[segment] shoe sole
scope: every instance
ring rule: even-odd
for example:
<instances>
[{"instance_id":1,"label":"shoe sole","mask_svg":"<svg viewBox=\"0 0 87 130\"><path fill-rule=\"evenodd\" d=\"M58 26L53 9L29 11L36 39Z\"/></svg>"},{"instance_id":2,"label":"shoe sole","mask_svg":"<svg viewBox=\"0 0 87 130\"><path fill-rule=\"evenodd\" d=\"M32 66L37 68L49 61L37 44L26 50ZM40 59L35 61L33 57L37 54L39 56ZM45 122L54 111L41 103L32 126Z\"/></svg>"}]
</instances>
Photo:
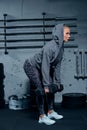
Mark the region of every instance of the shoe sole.
<instances>
[{"instance_id":1,"label":"shoe sole","mask_svg":"<svg viewBox=\"0 0 87 130\"><path fill-rule=\"evenodd\" d=\"M55 124L55 122L53 123L47 123L43 122L39 122L37 123L43 124L43 123L47 125L51 125Z\"/></svg>"},{"instance_id":2,"label":"shoe sole","mask_svg":"<svg viewBox=\"0 0 87 130\"><path fill-rule=\"evenodd\" d=\"M51 117L49 117L47 118L59 120L64 118L63 117L59 118Z\"/></svg>"}]
</instances>

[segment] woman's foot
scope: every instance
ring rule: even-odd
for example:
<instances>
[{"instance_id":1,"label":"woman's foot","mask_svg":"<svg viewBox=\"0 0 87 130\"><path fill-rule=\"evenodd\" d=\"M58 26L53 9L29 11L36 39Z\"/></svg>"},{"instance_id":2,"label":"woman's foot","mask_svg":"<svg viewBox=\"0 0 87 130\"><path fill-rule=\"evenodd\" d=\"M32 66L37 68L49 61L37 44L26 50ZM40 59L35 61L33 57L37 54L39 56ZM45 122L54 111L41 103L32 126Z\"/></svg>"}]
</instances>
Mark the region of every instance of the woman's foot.
<instances>
[{"instance_id":1,"label":"woman's foot","mask_svg":"<svg viewBox=\"0 0 87 130\"><path fill-rule=\"evenodd\" d=\"M48 115L47 117L44 113L44 115L39 117L39 121L37 122L41 123L45 123L47 125L51 125L55 123L55 121L49 118L48 119Z\"/></svg>"},{"instance_id":2,"label":"woman's foot","mask_svg":"<svg viewBox=\"0 0 87 130\"><path fill-rule=\"evenodd\" d=\"M63 116L58 114L58 113L53 110L52 110L48 112L48 118L50 119L52 118L57 119L62 119L63 117Z\"/></svg>"}]
</instances>

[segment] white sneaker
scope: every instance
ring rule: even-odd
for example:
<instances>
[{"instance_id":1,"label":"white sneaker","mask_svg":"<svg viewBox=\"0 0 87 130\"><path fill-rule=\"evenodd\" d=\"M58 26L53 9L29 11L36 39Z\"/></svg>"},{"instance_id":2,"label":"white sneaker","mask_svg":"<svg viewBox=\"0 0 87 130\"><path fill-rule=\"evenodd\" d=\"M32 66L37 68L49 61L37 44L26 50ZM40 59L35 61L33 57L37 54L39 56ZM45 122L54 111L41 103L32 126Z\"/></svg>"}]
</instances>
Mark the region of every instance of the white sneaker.
<instances>
[{"instance_id":1,"label":"white sneaker","mask_svg":"<svg viewBox=\"0 0 87 130\"><path fill-rule=\"evenodd\" d=\"M37 122L41 123L45 123L47 125L51 125L55 123L55 121L49 118L45 115L41 118L39 116L39 121Z\"/></svg>"},{"instance_id":2,"label":"white sneaker","mask_svg":"<svg viewBox=\"0 0 87 130\"><path fill-rule=\"evenodd\" d=\"M61 119L63 118L63 116L58 114L58 113L53 110L52 113L49 114L48 112L48 118Z\"/></svg>"}]
</instances>

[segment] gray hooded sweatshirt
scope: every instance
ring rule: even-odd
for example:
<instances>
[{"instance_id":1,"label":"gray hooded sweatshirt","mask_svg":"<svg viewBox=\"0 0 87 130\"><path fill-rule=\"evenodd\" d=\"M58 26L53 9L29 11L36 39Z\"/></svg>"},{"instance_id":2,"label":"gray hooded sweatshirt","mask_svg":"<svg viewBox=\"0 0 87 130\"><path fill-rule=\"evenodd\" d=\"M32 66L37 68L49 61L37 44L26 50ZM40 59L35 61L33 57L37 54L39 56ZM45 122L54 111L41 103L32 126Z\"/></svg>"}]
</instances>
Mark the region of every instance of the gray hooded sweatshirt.
<instances>
[{"instance_id":1,"label":"gray hooded sweatshirt","mask_svg":"<svg viewBox=\"0 0 87 130\"><path fill-rule=\"evenodd\" d=\"M41 50L32 57L29 59L29 63L34 66L41 71L42 77L42 82L44 87L48 87L49 84L50 86L50 72L52 68L53 70L53 83L58 85L59 84L61 83L60 74L61 61L63 56L64 48L63 43L64 45L63 40L63 26L65 25L61 24L57 24L59 25L56 25L53 29L52 33L53 39L47 43L45 44L43 48L41 48Z\"/></svg>"}]
</instances>

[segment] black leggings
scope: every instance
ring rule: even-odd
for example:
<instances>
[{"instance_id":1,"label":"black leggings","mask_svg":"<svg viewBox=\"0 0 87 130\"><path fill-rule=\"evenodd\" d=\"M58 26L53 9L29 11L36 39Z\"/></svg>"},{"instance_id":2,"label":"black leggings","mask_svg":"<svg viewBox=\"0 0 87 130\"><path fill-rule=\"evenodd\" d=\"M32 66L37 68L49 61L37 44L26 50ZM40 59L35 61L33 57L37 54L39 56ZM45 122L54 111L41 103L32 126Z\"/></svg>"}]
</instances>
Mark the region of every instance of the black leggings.
<instances>
[{"instance_id":1,"label":"black leggings","mask_svg":"<svg viewBox=\"0 0 87 130\"><path fill-rule=\"evenodd\" d=\"M37 68L31 65L28 61L27 59L24 64L24 69L26 74L30 80L30 82L32 82L34 84L35 88L39 88L38 87L43 89L43 85L42 85L40 73ZM44 108L44 95L38 95L40 96L36 96L36 99L39 112L40 115L45 113L44 110L45 106ZM53 109L54 99L54 94L47 94L45 95L48 108L48 110L52 110Z\"/></svg>"}]
</instances>

